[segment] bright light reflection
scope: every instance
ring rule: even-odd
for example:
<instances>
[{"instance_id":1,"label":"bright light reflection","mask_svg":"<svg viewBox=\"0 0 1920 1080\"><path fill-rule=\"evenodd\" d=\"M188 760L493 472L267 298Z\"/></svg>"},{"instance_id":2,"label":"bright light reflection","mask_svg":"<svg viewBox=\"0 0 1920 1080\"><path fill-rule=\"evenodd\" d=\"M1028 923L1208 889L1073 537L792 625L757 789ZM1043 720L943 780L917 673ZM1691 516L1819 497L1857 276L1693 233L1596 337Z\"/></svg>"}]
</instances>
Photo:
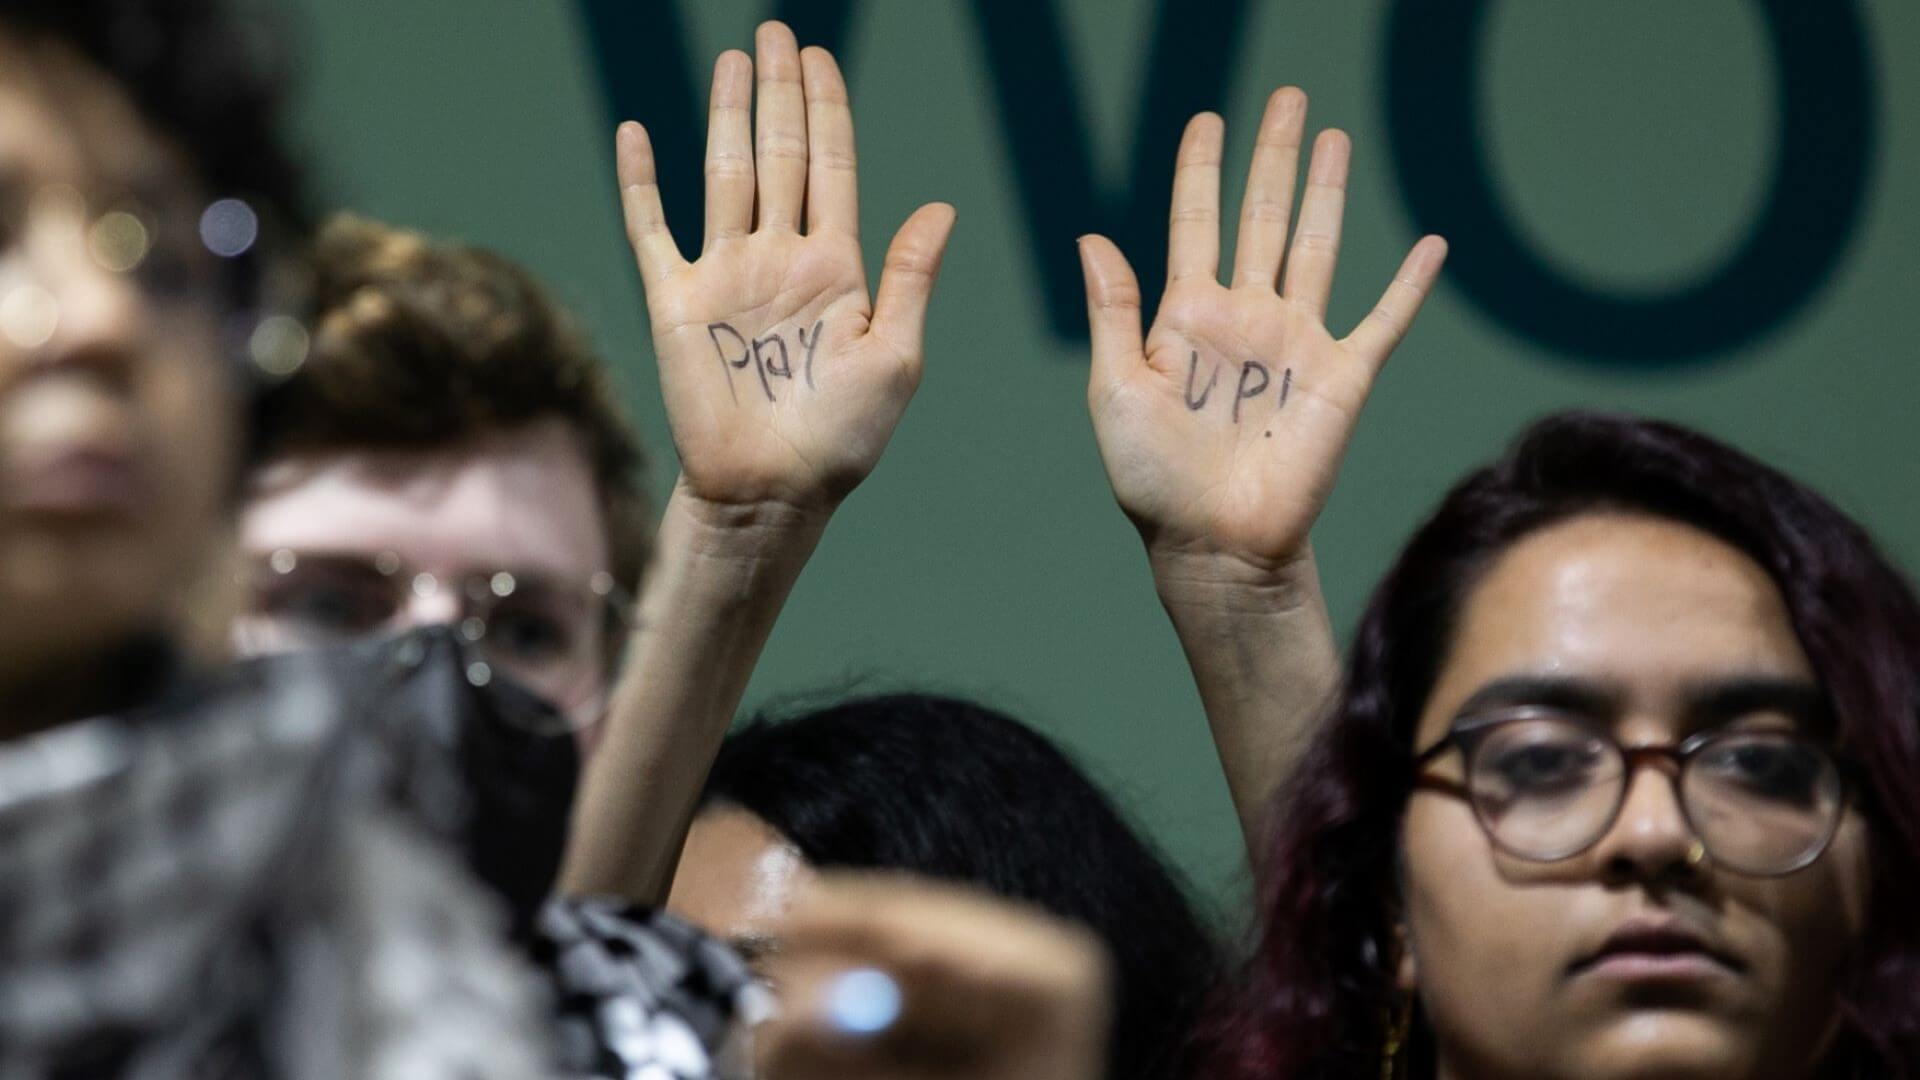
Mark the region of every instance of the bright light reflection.
<instances>
[{"instance_id":1,"label":"bright light reflection","mask_svg":"<svg viewBox=\"0 0 1920 1080\"><path fill-rule=\"evenodd\" d=\"M58 300L46 289L34 282L24 282L13 287L0 297L0 334L18 348L37 349L51 340L58 328L60 314Z\"/></svg>"},{"instance_id":2,"label":"bright light reflection","mask_svg":"<svg viewBox=\"0 0 1920 1080\"><path fill-rule=\"evenodd\" d=\"M124 211L115 211L102 216L88 232L88 248L94 260L104 268L117 273L125 273L135 269L145 258L151 249L151 236L145 224L134 214Z\"/></svg>"},{"instance_id":3,"label":"bright light reflection","mask_svg":"<svg viewBox=\"0 0 1920 1080\"><path fill-rule=\"evenodd\" d=\"M208 206L201 216L200 231L202 242L211 253L224 258L232 258L243 254L253 246L258 237L259 223L257 216L251 207L241 199L227 198L216 201Z\"/></svg>"}]
</instances>

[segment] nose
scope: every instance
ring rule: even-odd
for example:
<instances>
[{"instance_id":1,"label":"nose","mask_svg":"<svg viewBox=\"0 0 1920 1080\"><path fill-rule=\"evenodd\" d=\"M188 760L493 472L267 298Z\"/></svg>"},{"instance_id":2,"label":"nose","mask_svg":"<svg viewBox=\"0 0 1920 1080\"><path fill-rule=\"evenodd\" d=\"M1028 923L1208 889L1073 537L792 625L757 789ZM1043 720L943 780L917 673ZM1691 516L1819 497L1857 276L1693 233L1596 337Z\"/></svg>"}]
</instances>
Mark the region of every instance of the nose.
<instances>
[{"instance_id":1,"label":"nose","mask_svg":"<svg viewBox=\"0 0 1920 1080\"><path fill-rule=\"evenodd\" d=\"M1697 836L1688 822L1678 795L1676 776L1669 764L1648 762L1633 770L1619 815L1593 852L1609 882L1674 882L1692 877L1697 869Z\"/></svg>"},{"instance_id":2,"label":"nose","mask_svg":"<svg viewBox=\"0 0 1920 1080\"><path fill-rule=\"evenodd\" d=\"M83 226L55 221L35 225L6 261L11 264L0 278L0 347L12 352L15 362L28 367L46 365L82 368L113 383L127 377L146 314L141 292L130 276L104 267L89 248Z\"/></svg>"},{"instance_id":3,"label":"nose","mask_svg":"<svg viewBox=\"0 0 1920 1080\"><path fill-rule=\"evenodd\" d=\"M420 573L409 582L405 603L399 613L394 629L407 630L429 626L454 625L462 618L463 611L458 589L449 587L429 574Z\"/></svg>"}]
</instances>

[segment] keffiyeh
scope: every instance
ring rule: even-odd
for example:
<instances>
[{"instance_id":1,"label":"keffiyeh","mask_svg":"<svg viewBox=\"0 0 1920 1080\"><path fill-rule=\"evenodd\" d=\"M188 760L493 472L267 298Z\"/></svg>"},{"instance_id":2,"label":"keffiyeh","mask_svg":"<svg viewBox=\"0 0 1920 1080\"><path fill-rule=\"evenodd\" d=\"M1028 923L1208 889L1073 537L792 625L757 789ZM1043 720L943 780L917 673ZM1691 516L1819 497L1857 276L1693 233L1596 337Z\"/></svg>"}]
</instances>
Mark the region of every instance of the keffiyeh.
<instances>
[{"instance_id":1,"label":"keffiyeh","mask_svg":"<svg viewBox=\"0 0 1920 1080\"><path fill-rule=\"evenodd\" d=\"M255 660L178 689L143 712L78 722L0 746L0 1080L53 1077L495 1080L590 1077L705 1080L752 992L752 982L725 948L672 921L612 906L541 901L558 862L574 769L571 744L541 743L511 712L531 706L509 686L470 687L457 640L429 632L343 653Z\"/></svg>"}]
</instances>

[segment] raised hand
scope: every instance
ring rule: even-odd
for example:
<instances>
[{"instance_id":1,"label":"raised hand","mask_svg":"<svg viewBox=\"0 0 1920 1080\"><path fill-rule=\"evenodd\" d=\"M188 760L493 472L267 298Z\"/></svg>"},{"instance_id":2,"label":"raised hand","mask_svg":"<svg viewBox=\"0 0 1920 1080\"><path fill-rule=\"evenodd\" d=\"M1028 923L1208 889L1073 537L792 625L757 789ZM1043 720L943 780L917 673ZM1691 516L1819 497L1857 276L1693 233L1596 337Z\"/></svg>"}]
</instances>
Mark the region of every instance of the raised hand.
<instances>
[{"instance_id":1,"label":"raised hand","mask_svg":"<svg viewBox=\"0 0 1920 1080\"><path fill-rule=\"evenodd\" d=\"M616 894L650 905L664 902L701 787L778 614L840 500L871 472L919 381L926 307L955 214L948 205L924 205L897 231L885 259L877 296L869 301L858 235L853 131L845 84L830 54L815 48L801 52L787 27L768 22L756 32L757 63L735 50L715 62L706 168L706 237L699 259L687 263L665 225L651 147L643 127L626 123L617 134L617 158L627 230L642 273L669 423L681 460L681 476L663 511L633 639L598 747L583 778L561 887L574 894ZM757 118L752 111L756 66L759 78Z\"/></svg>"},{"instance_id":2,"label":"raised hand","mask_svg":"<svg viewBox=\"0 0 1920 1080\"><path fill-rule=\"evenodd\" d=\"M1417 243L1373 311L1346 337L1335 339L1324 323L1338 251L1351 147L1346 134L1330 129L1315 141L1290 250L1287 240L1307 103L1304 93L1287 87L1269 97L1250 168L1230 286L1218 281L1222 121L1216 114L1197 115L1187 128L1179 148L1171 212L1168 283L1155 323L1142 341L1139 284L1124 255L1106 238L1091 235L1080 242L1093 340L1089 400L1098 442L1117 498L1157 555L1227 556L1259 574L1304 558L1308 534L1331 489L1341 457L1375 377L1430 291L1446 253L1445 241L1430 236Z\"/></svg>"},{"instance_id":3,"label":"raised hand","mask_svg":"<svg viewBox=\"0 0 1920 1080\"><path fill-rule=\"evenodd\" d=\"M705 238L699 258L688 264L665 224L650 141L640 124L623 124L617 135L617 162L627 229L642 275L669 422L682 465L681 489L700 500L722 505L771 504L828 512L872 470L920 379L924 316L955 212L943 203L924 205L899 229L887 253L876 299L869 300L858 235L854 133L846 86L832 55L819 48L800 50L788 27L768 22L756 31L756 59L734 50L721 54L714 67L705 171ZM758 73L758 110L751 110Z\"/></svg>"},{"instance_id":4,"label":"raised hand","mask_svg":"<svg viewBox=\"0 0 1920 1080\"><path fill-rule=\"evenodd\" d=\"M1154 326L1142 339L1138 281L1123 255L1104 237L1081 240L1092 340L1089 400L1097 440L1117 499L1145 538L1157 588L1188 657L1246 839L1258 850L1272 793L1292 773L1339 678L1339 662L1308 539L1373 381L1430 290L1446 253L1444 240L1429 236L1415 245L1373 311L1346 337L1335 339L1324 323L1339 245L1351 147L1344 133L1328 130L1315 141L1291 246L1288 239L1307 101L1292 87L1271 95L1261 123L1243 202L1231 285L1218 281L1222 120L1204 113L1188 124L1178 155L1170 218L1169 279Z\"/></svg>"}]
</instances>

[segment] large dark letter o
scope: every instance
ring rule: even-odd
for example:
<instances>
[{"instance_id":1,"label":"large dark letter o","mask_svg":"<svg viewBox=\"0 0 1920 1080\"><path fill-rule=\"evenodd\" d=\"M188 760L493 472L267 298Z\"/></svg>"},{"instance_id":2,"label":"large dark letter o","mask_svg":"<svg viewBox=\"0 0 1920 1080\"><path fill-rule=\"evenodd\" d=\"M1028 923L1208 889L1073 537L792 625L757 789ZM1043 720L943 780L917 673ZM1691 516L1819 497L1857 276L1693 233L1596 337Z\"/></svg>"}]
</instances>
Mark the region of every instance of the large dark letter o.
<instances>
[{"instance_id":1,"label":"large dark letter o","mask_svg":"<svg viewBox=\"0 0 1920 1080\"><path fill-rule=\"evenodd\" d=\"M1487 313L1521 335L1571 357L1624 366L1669 367L1707 360L1754 340L1784 322L1811 299L1839 263L1863 210L1875 134L1873 76L1858 0L1759 0L1780 74L1779 157L1763 206L1747 237L1723 264L1691 284L1651 297L1598 292L1557 270L1521 237L1497 196L1476 118L1476 82L1489 0L1397 0L1390 17L1386 66L1388 129L1401 189L1420 231L1445 234L1453 245L1446 276Z\"/></svg>"}]
</instances>

